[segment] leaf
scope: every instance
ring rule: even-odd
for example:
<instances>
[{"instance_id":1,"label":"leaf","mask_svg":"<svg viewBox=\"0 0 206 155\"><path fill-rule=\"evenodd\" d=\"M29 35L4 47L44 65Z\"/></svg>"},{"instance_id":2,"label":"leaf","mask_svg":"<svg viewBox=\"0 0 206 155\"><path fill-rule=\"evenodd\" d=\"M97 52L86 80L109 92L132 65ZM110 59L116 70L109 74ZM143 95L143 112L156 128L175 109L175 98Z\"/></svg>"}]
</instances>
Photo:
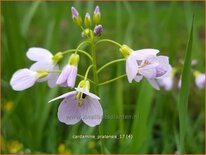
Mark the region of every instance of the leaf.
<instances>
[{"instance_id":1,"label":"leaf","mask_svg":"<svg viewBox=\"0 0 206 155\"><path fill-rule=\"evenodd\" d=\"M178 103L179 116L180 134L180 153L186 153L185 150L185 142L186 132L188 120L187 121L188 117L188 98L190 90L189 91L190 87L191 69L192 50L193 36L193 24L194 18L193 16L192 24L190 32L189 41L187 46L187 50L184 62L183 70L182 75L182 79L181 77L182 82L182 86L181 86L179 98Z\"/></svg>"}]
</instances>

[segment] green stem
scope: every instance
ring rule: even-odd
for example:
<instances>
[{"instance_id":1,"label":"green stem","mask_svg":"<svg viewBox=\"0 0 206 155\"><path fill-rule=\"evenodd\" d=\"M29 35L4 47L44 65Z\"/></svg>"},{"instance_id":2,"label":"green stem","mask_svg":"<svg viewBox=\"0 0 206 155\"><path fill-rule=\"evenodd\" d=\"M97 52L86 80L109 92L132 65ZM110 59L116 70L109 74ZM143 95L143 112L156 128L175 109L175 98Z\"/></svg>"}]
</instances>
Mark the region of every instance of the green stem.
<instances>
[{"instance_id":1,"label":"green stem","mask_svg":"<svg viewBox=\"0 0 206 155\"><path fill-rule=\"evenodd\" d=\"M100 86L101 86L115 81L119 79L123 78L127 76L125 73L124 75L122 75L118 77L112 79L99 84L97 85Z\"/></svg>"},{"instance_id":2,"label":"green stem","mask_svg":"<svg viewBox=\"0 0 206 155\"><path fill-rule=\"evenodd\" d=\"M84 80L86 80L89 72L90 70L93 66L94 65L90 65L87 69L85 75Z\"/></svg>"},{"instance_id":3,"label":"green stem","mask_svg":"<svg viewBox=\"0 0 206 155\"><path fill-rule=\"evenodd\" d=\"M96 55L96 45L94 41L94 37L92 37L91 40L91 52L93 60L93 73L95 85L94 86L94 93L98 96L99 96L98 85L98 77L97 70ZM101 138L100 140L101 148L101 153L104 154L104 142ZM99 127L99 134L102 135L103 135L103 131L101 123L98 127Z\"/></svg>"},{"instance_id":4,"label":"green stem","mask_svg":"<svg viewBox=\"0 0 206 155\"><path fill-rule=\"evenodd\" d=\"M98 41L97 40L96 45L103 42L108 42L116 45L120 47L122 46L122 45L115 41L108 39L102 39Z\"/></svg>"},{"instance_id":5,"label":"green stem","mask_svg":"<svg viewBox=\"0 0 206 155\"><path fill-rule=\"evenodd\" d=\"M78 52L79 52L85 55L92 61L92 58L90 54L89 54L85 51L78 49ZM61 53L64 54L71 53L76 51L77 49L69 49L71 50L67 50Z\"/></svg>"},{"instance_id":6,"label":"green stem","mask_svg":"<svg viewBox=\"0 0 206 155\"><path fill-rule=\"evenodd\" d=\"M81 42L77 47L75 53L76 55L80 47L87 43L89 43L89 41L88 40Z\"/></svg>"},{"instance_id":7,"label":"green stem","mask_svg":"<svg viewBox=\"0 0 206 155\"><path fill-rule=\"evenodd\" d=\"M112 61L109 62L104 65L99 69L98 68L97 74L102 70L108 66L114 63L121 62L121 61L125 61L127 59L121 58L123 59L119 59Z\"/></svg>"},{"instance_id":8,"label":"green stem","mask_svg":"<svg viewBox=\"0 0 206 155\"><path fill-rule=\"evenodd\" d=\"M85 77L83 75L77 74L77 77L84 79ZM88 80L92 83L95 84L95 82L88 78L86 79Z\"/></svg>"}]
</instances>

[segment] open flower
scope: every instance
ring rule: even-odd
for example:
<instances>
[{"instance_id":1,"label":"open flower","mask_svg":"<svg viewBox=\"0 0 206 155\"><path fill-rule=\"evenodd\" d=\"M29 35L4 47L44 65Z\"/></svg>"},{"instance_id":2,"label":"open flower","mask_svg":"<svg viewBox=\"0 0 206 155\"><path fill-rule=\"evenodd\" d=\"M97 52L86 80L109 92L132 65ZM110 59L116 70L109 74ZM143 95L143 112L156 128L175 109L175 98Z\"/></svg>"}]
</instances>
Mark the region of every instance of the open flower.
<instances>
[{"instance_id":1,"label":"open flower","mask_svg":"<svg viewBox=\"0 0 206 155\"><path fill-rule=\"evenodd\" d=\"M94 94L89 92L89 81L84 80L82 81L81 81L78 87L79 88L74 88L77 90L62 95L49 101L50 102L63 98L63 100L60 104L58 110L58 119L62 122L68 125L72 125L77 123L81 120L86 124L91 127L93 127L100 124L102 119L103 111L100 102L98 101L100 98Z\"/></svg>"},{"instance_id":2,"label":"open flower","mask_svg":"<svg viewBox=\"0 0 206 155\"><path fill-rule=\"evenodd\" d=\"M172 89L173 85L173 78L170 74L170 76L168 76L164 78L158 80L159 85L163 87L164 89L168 91Z\"/></svg>"},{"instance_id":3,"label":"open flower","mask_svg":"<svg viewBox=\"0 0 206 155\"><path fill-rule=\"evenodd\" d=\"M140 82L144 76L155 89L159 90L159 86L157 82L157 79L161 79L166 77L170 74L171 70L171 67L169 63L168 57L164 56L156 56L156 55L159 51L160 50L152 49L143 49L134 51L127 46L125 45L123 45L120 49L120 50L124 57L126 57L126 75L127 73L128 81L131 83L134 79L136 82Z\"/></svg>"},{"instance_id":4,"label":"open flower","mask_svg":"<svg viewBox=\"0 0 206 155\"><path fill-rule=\"evenodd\" d=\"M43 70L51 71L54 70L58 70L59 68L57 64L62 58L62 53L60 53L60 52L53 56L51 52L46 49L35 47L28 49L27 53L26 53L28 58L33 61L37 61L30 67L30 70L34 71ZM38 82L48 81L48 86L52 88L52 87L56 86L56 81L58 77L59 73L49 73L48 76L42 79L38 80Z\"/></svg>"},{"instance_id":5,"label":"open flower","mask_svg":"<svg viewBox=\"0 0 206 155\"><path fill-rule=\"evenodd\" d=\"M57 80L56 84L60 85L64 87L69 86L67 87L73 88L75 84L77 73L78 68L77 70L77 68L79 60L79 55L77 54L72 54L70 57L69 62L63 69L60 75Z\"/></svg>"},{"instance_id":6,"label":"open flower","mask_svg":"<svg viewBox=\"0 0 206 155\"><path fill-rule=\"evenodd\" d=\"M37 80L43 78L49 74L47 72L42 70L43 71L33 71L26 68L22 69L21 69L15 72L12 77L10 81L10 85L13 87L11 88L17 91L21 91L25 89L29 88L33 86Z\"/></svg>"},{"instance_id":7,"label":"open flower","mask_svg":"<svg viewBox=\"0 0 206 155\"><path fill-rule=\"evenodd\" d=\"M203 73L197 73L195 76L195 82L196 86L200 89L203 89L205 85L205 74Z\"/></svg>"}]
</instances>

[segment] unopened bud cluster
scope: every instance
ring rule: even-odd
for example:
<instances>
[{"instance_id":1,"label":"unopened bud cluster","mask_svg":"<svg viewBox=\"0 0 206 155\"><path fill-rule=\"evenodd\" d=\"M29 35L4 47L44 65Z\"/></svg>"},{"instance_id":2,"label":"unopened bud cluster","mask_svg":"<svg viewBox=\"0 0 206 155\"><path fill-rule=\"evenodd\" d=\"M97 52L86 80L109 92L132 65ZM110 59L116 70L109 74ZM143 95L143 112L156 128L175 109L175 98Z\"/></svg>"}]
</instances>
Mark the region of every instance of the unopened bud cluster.
<instances>
[{"instance_id":1,"label":"unopened bud cluster","mask_svg":"<svg viewBox=\"0 0 206 155\"><path fill-rule=\"evenodd\" d=\"M100 25L101 18L101 14L99 6L96 6L96 7L91 18L90 12L89 14L88 11L85 15L84 19L84 23L83 21L81 15L80 17L78 10L73 7L71 8L72 16L74 22L77 26L81 27L82 31L82 37L88 38L92 38L94 36L101 36L102 32L103 32L103 28L101 24Z\"/></svg>"}]
</instances>

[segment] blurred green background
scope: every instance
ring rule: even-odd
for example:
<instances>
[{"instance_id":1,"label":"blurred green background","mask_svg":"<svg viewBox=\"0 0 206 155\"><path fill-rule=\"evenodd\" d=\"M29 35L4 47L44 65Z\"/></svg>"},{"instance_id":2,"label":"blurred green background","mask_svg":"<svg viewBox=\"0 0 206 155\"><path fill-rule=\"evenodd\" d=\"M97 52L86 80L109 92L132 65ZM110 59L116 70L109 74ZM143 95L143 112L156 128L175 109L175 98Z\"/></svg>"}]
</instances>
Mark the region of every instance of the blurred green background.
<instances>
[{"instance_id":1,"label":"blurred green background","mask_svg":"<svg viewBox=\"0 0 206 155\"><path fill-rule=\"evenodd\" d=\"M26 52L29 47L41 47L46 48L54 53L76 48L83 39L81 36L81 31L72 21L70 10L71 6L75 6L83 17L87 11L92 13L96 5L100 6L102 17L101 23L104 29L103 35L101 37L115 40L120 43L128 45L134 49L149 48L156 48L160 50L160 55L169 55L171 65L179 69L179 71L175 77L175 85L172 91L161 90L156 92L144 79L141 83L135 83L129 84L126 78L120 80L100 88L100 93L101 103L104 111L104 115L109 117L127 115L134 117L134 119L103 119L102 123L104 135L132 135L133 138L111 139L104 139L106 153L179 153L179 129L178 108L177 103L179 91L176 85L181 73L188 40L192 16L195 15L194 26L194 38L193 43L192 58L198 60L198 64L192 68L204 73L204 55L205 31L204 2L42 2L2 2L1 24L2 26L1 48L2 52L2 78L1 85L2 89L1 108L2 115L1 120L1 153L100 153L100 141L96 139L74 139L72 135L98 135L98 127L92 128L87 126L82 122L72 126L68 126L59 122L57 118L57 111L60 100L48 105L47 101L65 92L71 91L67 88L59 88L49 89L46 83L39 83L31 88L21 92L16 92L10 88L9 82L12 75L17 69L28 67L33 63L26 58ZM204 153L205 136L204 133L204 117L205 119L204 104L205 99L204 90L198 90L194 83L194 77L192 77L188 108L188 118L187 135L185 141L186 153ZM119 49L111 44L104 43L97 47L97 61L99 67L107 62L121 57ZM112 66L101 73L100 81L104 81L122 74L125 72L125 63L119 63ZM80 74L84 74L86 68L89 63L87 58L82 55L79 67ZM77 82L81 79L77 78Z\"/></svg>"}]
</instances>

